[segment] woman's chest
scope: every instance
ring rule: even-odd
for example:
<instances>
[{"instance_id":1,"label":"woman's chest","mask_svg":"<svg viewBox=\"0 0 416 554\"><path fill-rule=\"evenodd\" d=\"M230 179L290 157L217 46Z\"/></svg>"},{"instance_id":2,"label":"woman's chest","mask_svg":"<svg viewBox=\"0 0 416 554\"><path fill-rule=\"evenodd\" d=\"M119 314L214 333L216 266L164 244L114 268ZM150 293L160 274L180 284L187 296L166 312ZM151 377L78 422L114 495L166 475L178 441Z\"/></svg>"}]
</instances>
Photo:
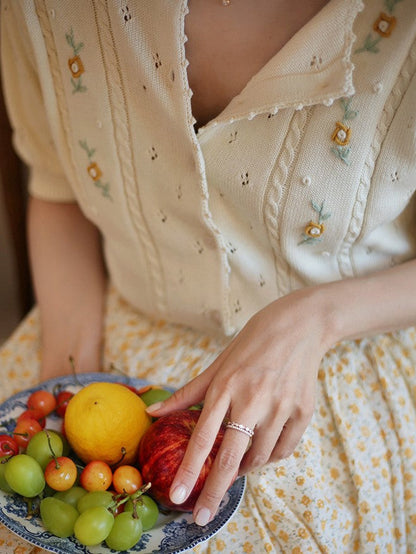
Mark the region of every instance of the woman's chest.
<instances>
[{"instance_id":1,"label":"woman's chest","mask_svg":"<svg viewBox=\"0 0 416 554\"><path fill-rule=\"evenodd\" d=\"M188 39L185 46L188 63L187 75L192 94L192 110L197 123L197 127L201 127L217 116L244 88L251 78L259 72L276 53L280 51L293 35L325 5L328 0L312 0L305 5L305 2L296 0L279 2L240 0L224 8L221 1L192 0L188 3L189 11L185 19L185 33Z\"/></svg>"}]
</instances>

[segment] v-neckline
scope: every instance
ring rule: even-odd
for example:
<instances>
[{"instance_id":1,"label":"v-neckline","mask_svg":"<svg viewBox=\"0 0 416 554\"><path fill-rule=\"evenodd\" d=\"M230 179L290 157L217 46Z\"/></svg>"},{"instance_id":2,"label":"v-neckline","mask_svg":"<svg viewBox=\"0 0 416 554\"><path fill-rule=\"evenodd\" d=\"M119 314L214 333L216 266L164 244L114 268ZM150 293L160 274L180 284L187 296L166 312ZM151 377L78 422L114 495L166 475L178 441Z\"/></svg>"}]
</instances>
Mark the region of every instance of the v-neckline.
<instances>
[{"instance_id":1,"label":"v-neckline","mask_svg":"<svg viewBox=\"0 0 416 554\"><path fill-rule=\"evenodd\" d=\"M352 32L352 26L358 13L363 7L361 0L352 0L348 2L341 0L331 0L291 37L278 52L274 54L266 64L252 76L243 88L219 113L204 124L197 126L197 121L192 112L192 91L190 87L187 70L189 63L186 57L186 45L185 20L189 12L188 0L182 0L181 23L183 38L183 79L188 91L191 117L196 135L202 134L205 130L222 122L246 117L250 119L259 113L275 112L279 109L290 106L297 107L319 103L330 104L336 98L354 93L352 81L353 66L350 61L351 47L355 37ZM311 42L316 38L317 43L323 40L324 35L324 44L329 52L327 67L321 70L312 69L311 65L303 68L290 66L291 59L297 51L301 59L300 48L308 55ZM327 33L317 32L316 27L322 26L322 31L327 29L327 23L329 18L338 23L330 27ZM294 94L294 89L303 93L301 98ZM298 87L301 80L303 87ZM327 34L331 31L331 37Z\"/></svg>"}]
</instances>

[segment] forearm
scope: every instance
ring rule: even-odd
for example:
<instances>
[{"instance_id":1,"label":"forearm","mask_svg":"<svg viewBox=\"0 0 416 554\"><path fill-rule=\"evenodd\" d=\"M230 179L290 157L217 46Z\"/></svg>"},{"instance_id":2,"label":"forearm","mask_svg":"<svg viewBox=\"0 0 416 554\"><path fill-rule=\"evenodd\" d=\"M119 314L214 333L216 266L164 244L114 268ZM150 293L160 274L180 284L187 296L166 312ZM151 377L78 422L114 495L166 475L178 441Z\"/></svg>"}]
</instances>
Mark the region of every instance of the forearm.
<instances>
[{"instance_id":1,"label":"forearm","mask_svg":"<svg viewBox=\"0 0 416 554\"><path fill-rule=\"evenodd\" d=\"M77 368L82 371L99 371L104 304L105 276L101 253L100 237L97 230L84 216L76 204L47 202L32 197L29 202L28 226L29 249L35 294L40 310L42 333L42 360L44 377L70 372L69 355L74 357Z\"/></svg>"},{"instance_id":2,"label":"forearm","mask_svg":"<svg viewBox=\"0 0 416 554\"><path fill-rule=\"evenodd\" d=\"M314 298L314 304L326 322L324 326L330 343L346 339L355 339L379 333L392 331L416 325L416 259L388 269L377 272L365 277L353 278L318 286L312 294Z\"/></svg>"}]
</instances>

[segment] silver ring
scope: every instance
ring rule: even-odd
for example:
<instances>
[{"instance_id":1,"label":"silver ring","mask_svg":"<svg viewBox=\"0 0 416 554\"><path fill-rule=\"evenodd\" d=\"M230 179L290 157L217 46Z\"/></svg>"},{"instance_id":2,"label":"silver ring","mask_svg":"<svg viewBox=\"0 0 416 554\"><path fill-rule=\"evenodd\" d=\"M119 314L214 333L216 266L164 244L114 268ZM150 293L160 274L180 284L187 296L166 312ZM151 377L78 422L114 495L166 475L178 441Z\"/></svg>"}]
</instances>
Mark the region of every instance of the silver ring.
<instances>
[{"instance_id":1,"label":"silver ring","mask_svg":"<svg viewBox=\"0 0 416 554\"><path fill-rule=\"evenodd\" d=\"M248 427L233 421L228 421L226 424L226 428L231 429L235 429L233 430L239 431L245 434L251 438L254 434L254 430Z\"/></svg>"}]
</instances>

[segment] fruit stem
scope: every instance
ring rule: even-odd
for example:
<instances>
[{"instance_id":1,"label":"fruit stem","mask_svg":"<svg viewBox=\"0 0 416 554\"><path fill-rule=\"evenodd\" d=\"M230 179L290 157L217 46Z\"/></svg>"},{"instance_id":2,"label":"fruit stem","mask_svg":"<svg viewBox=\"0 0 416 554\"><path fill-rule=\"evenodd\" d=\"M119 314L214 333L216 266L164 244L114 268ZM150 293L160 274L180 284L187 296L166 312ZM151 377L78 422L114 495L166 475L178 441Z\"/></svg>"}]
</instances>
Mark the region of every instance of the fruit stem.
<instances>
[{"instance_id":1,"label":"fruit stem","mask_svg":"<svg viewBox=\"0 0 416 554\"><path fill-rule=\"evenodd\" d=\"M121 493L121 494L117 495L113 497L113 502L108 508L108 509L113 515L117 511L118 507L122 505L128 501L130 497L129 495Z\"/></svg>"},{"instance_id":2,"label":"fruit stem","mask_svg":"<svg viewBox=\"0 0 416 554\"><path fill-rule=\"evenodd\" d=\"M118 373L124 377L125 377L128 384L132 383L131 382L131 377L124 371L118 367L112 362L109 367L110 371L112 371Z\"/></svg>"},{"instance_id":3,"label":"fruit stem","mask_svg":"<svg viewBox=\"0 0 416 554\"><path fill-rule=\"evenodd\" d=\"M118 373L128 378L130 377L124 372L124 371L119 368L112 362L110 365L110 371L113 371Z\"/></svg>"},{"instance_id":4,"label":"fruit stem","mask_svg":"<svg viewBox=\"0 0 416 554\"><path fill-rule=\"evenodd\" d=\"M62 389L62 384L60 383L58 383L53 387L52 392L55 397L60 393Z\"/></svg>"},{"instance_id":5,"label":"fruit stem","mask_svg":"<svg viewBox=\"0 0 416 554\"><path fill-rule=\"evenodd\" d=\"M31 498L23 497L23 501L26 503L27 509L27 513L26 517L28 518L34 516L34 517L39 516L39 505L38 503L39 497Z\"/></svg>"},{"instance_id":6,"label":"fruit stem","mask_svg":"<svg viewBox=\"0 0 416 554\"><path fill-rule=\"evenodd\" d=\"M81 387L83 388L84 386L79 380L76 373L75 363L74 359L72 355L69 356L69 361L71 366L72 374L74 378L75 383Z\"/></svg>"},{"instance_id":7,"label":"fruit stem","mask_svg":"<svg viewBox=\"0 0 416 554\"><path fill-rule=\"evenodd\" d=\"M142 495L148 491L151 487L151 482L148 482L141 487L132 495L131 495L133 506L133 518L138 520L139 516L137 512L137 506L138 502L142 502L141 497Z\"/></svg>"},{"instance_id":8,"label":"fruit stem","mask_svg":"<svg viewBox=\"0 0 416 554\"><path fill-rule=\"evenodd\" d=\"M59 470L60 466L58 462L58 460L54 451L51 444L50 434L49 434L48 430L45 429L45 433L47 437L48 445L53 458L55 462L55 468Z\"/></svg>"},{"instance_id":9,"label":"fruit stem","mask_svg":"<svg viewBox=\"0 0 416 554\"><path fill-rule=\"evenodd\" d=\"M121 448L121 458L111 467L116 467L121 464L121 463L125 457L127 452L125 447L123 445Z\"/></svg>"}]
</instances>

